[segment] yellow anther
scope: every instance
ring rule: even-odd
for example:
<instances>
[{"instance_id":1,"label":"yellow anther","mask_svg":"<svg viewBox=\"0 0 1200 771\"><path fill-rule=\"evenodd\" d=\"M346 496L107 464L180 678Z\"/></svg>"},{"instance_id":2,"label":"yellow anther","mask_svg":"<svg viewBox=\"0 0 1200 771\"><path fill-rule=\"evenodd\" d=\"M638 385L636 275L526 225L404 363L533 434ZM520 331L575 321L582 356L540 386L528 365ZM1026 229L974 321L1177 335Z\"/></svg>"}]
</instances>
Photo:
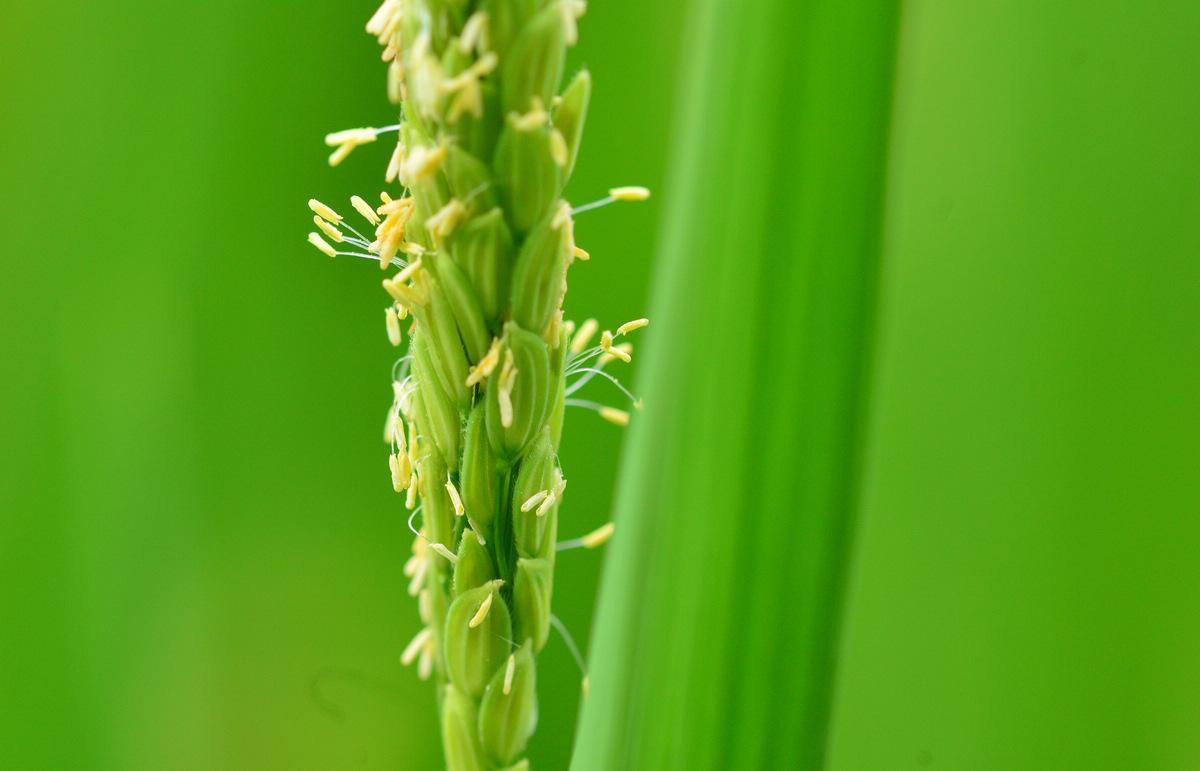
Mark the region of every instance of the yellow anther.
<instances>
[{"instance_id":1,"label":"yellow anther","mask_svg":"<svg viewBox=\"0 0 1200 771\"><path fill-rule=\"evenodd\" d=\"M448 154L447 144L440 143L432 148L421 146L411 150L401 165L401 177L408 183L416 182L429 176L436 172Z\"/></svg>"},{"instance_id":2,"label":"yellow anther","mask_svg":"<svg viewBox=\"0 0 1200 771\"><path fill-rule=\"evenodd\" d=\"M457 564L458 556L444 545L440 543L431 543L430 548L435 552L449 561L453 564Z\"/></svg>"},{"instance_id":3,"label":"yellow anther","mask_svg":"<svg viewBox=\"0 0 1200 771\"><path fill-rule=\"evenodd\" d=\"M389 307L385 309L385 316L387 335L390 343L394 346L399 346L402 341L401 330L398 315L393 307Z\"/></svg>"},{"instance_id":4,"label":"yellow anther","mask_svg":"<svg viewBox=\"0 0 1200 771\"><path fill-rule=\"evenodd\" d=\"M624 186L610 189L609 194L612 198L618 201L644 201L650 197L650 191L648 188L639 186Z\"/></svg>"},{"instance_id":5,"label":"yellow anther","mask_svg":"<svg viewBox=\"0 0 1200 771\"><path fill-rule=\"evenodd\" d=\"M326 255L330 257L337 257L336 250L329 244L317 233L313 232L308 235L308 241Z\"/></svg>"},{"instance_id":6,"label":"yellow anther","mask_svg":"<svg viewBox=\"0 0 1200 771\"><path fill-rule=\"evenodd\" d=\"M613 334L609 331L605 330L601 336L601 348L604 353L613 358L621 360L628 364L631 360L631 354L621 346L613 346Z\"/></svg>"},{"instance_id":7,"label":"yellow anther","mask_svg":"<svg viewBox=\"0 0 1200 771\"><path fill-rule=\"evenodd\" d=\"M407 666L412 663L430 638L433 630L429 627L425 627L411 640L404 650L401 656L401 661L402 665Z\"/></svg>"},{"instance_id":8,"label":"yellow anther","mask_svg":"<svg viewBox=\"0 0 1200 771\"><path fill-rule=\"evenodd\" d=\"M500 339L493 339L493 341L489 349L476 365L471 368L465 383L466 387L472 387L492 374L499 362L500 356Z\"/></svg>"},{"instance_id":9,"label":"yellow anther","mask_svg":"<svg viewBox=\"0 0 1200 771\"><path fill-rule=\"evenodd\" d=\"M603 545L611 538L615 530L615 523L610 522L597 529L581 538L580 541L585 548L589 549L593 549Z\"/></svg>"},{"instance_id":10,"label":"yellow anther","mask_svg":"<svg viewBox=\"0 0 1200 771\"><path fill-rule=\"evenodd\" d=\"M612 351L608 353L604 353L598 360L599 366L604 366L616 359L620 358L624 361L628 362L633 350L633 344L628 342L624 342L619 344L612 346Z\"/></svg>"},{"instance_id":11,"label":"yellow anther","mask_svg":"<svg viewBox=\"0 0 1200 771\"><path fill-rule=\"evenodd\" d=\"M615 336L618 337L626 334L632 331L643 328L649 325L649 319L645 318L640 318L622 324L616 331Z\"/></svg>"},{"instance_id":12,"label":"yellow anther","mask_svg":"<svg viewBox=\"0 0 1200 771\"><path fill-rule=\"evenodd\" d=\"M527 512L538 506L551 492L547 490L541 490L531 496L521 505L520 510L523 512Z\"/></svg>"},{"instance_id":13,"label":"yellow anther","mask_svg":"<svg viewBox=\"0 0 1200 771\"><path fill-rule=\"evenodd\" d=\"M602 407L599 411L600 416L609 422L621 426L627 426L631 417L628 412L618 409L610 407Z\"/></svg>"},{"instance_id":14,"label":"yellow anther","mask_svg":"<svg viewBox=\"0 0 1200 771\"><path fill-rule=\"evenodd\" d=\"M591 339L595 334L598 328L598 324L597 320L593 318L588 318L580 327L573 337L570 344L570 351L575 354L581 353L587 346Z\"/></svg>"},{"instance_id":15,"label":"yellow anther","mask_svg":"<svg viewBox=\"0 0 1200 771\"><path fill-rule=\"evenodd\" d=\"M444 240L450 236L466 216L466 209L462 202L457 199L451 199L448 203L427 219L425 223L426 227L437 240Z\"/></svg>"},{"instance_id":16,"label":"yellow anther","mask_svg":"<svg viewBox=\"0 0 1200 771\"><path fill-rule=\"evenodd\" d=\"M532 131L546 125L549 121L550 117L539 98L533 97L531 103L531 107L530 111L524 114L516 116L513 120L513 125L516 130L524 132Z\"/></svg>"},{"instance_id":17,"label":"yellow anther","mask_svg":"<svg viewBox=\"0 0 1200 771\"><path fill-rule=\"evenodd\" d=\"M354 194L350 199L353 206L360 215L375 226L379 225L381 221L379 216L369 204L365 200Z\"/></svg>"},{"instance_id":18,"label":"yellow anther","mask_svg":"<svg viewBox=\"0 0 1200 771\"><path fill-rule=\"evenodd\" d=\"M444 486L451 500L456 516L463 516L466 512L459 492L453 482L448 476Z\"/></svg>"},{"instance_id":19,"label":"yellow anther","mask_svg":"<svg viewBox=\"0 0 1200 771\"><path fill-rule=\"evenodd\" d=\"M319 216L314 215L313 220L315 225L326 235L334 241L339 243L344 241L344 235L335 227Z\"/></svg>"},{"instance_id":20,"label":"yellow anther","mask_svg":"<svg viewBox=\"0 0 1200 771\"><path fill-rule=\"evenodd\" d=\"M339 224L343 218L326 205L315 199L309 199L308 204L309 208L316 214L333 224Z\"/></svg>"},{"instance_id":21,"label":"yellow anther","mask_svg":"<svg viewBox=\"0 0 1200 771\"><path fill-rule=\"evenodd\" d=\"M515 655L510 654L507 663L503 683L503 694L508 695L510 694L515 672Z\"/></svg>"},{"instance_id":22,"label":"yellow anther","mask_svg":"<svg viewBox=\"0 0 1200 771\"><path fill-rule=\"evenodd\" d=\"M333 147L349 143L357 145L370 143L375 141L377 137L377 129L368 127L350 129L328 134L325 137L325 142L327 146Z\"/></svg>"},{"instance_id":23,"label":"yellow anther","mask_svg":"<svg viewBox=\"0 0 1200 771\"><path fill-rule=\"evenodd\" d=\"M580 247L576 245L573 248L573 255L578 259L582 261L586 261L590 260L590 253Z\"/></svg>"},{"instance_id":24,"label":"yellow anther","mask_svg":"<svg viewBox=\"0 0 1200 771\"><path fill-rule=\"evenodd\" d=\"M405 158L404 145L398 142L397 143L390 157L388 165L385 174L385 180L388 184L392 182L397 178Z\"/></svg>"},{"instance_id":25,"label":"yellow anther","mask_svg":"<svg viewBox=\"0 0 1200 771\"><path fill-rule=\"evenodd\" d=\"M486 51L488 47L487 35L489 27L489 18L486 11L475 11L464 24L458 42L460 51L465 54L474 49L482 53Z\"/></svg>"},{"instance_id":26,"label":"yellow anther","mask_svg":"<svg viewBox=\"0 0 1200 771\"><path fill-rule=\"evenodd\" d=\"M472 629L477 628L486 618L492 604L494 593L490 591L480 605L477 611L468 622L468 627Z\"/></svg>"},{"instance_id":27,"label":"yellow anther","mask_svg":"<svg viewBox=\"0 0 1200 771\"><path fill-rule=\"evenodd\" d=\"M565 168L569 160L569 151L563 134L556 128L550 132L550 154L556 165L561 168Z\"/></svg>"},{"instance_id":28,"label":"yellow anther","mask_svg":"<svg viewBox=\"0 0 1200 771\"><path fill-rule=\"evenodd\" d=\"M355 143L346 143L341 145L329 156L328 161L329 166L334 167L338 166L357 146Z\"/></svg>"}]
</instances>

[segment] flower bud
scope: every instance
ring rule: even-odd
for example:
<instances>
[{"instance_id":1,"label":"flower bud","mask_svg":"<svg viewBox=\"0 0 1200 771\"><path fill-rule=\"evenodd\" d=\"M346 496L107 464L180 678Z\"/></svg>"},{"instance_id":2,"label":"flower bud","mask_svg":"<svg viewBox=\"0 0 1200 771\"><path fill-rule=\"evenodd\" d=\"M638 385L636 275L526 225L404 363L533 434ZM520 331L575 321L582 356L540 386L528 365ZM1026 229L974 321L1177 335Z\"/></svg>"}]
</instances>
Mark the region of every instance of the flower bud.
<instances>
[{"instance_id":1,"label":"flower bud","mask_svg":"<svg viewBox=\"0 0 1200 771\"><path fill-rule=\"evenodd\" d=\"M495 572L490 554L485 546L481 545L478 538L465 530L458 551L458 560L455 565L453 579L454 592L456 596L461 595L467 591L483 586L496 578Z\"/></svg>"},{"instance_id":2,"label":"flower bud","mask_svg":"<svg viewBox=\"0 0 1200 771\"><path fill-rule=\"evenodd\" d=\"M513 237L500 208L494 208L486 213L470 220L456 232L449 245L450 254L471 282L481 306L485 319L489 326L496 324L508 299L510 282L509 277L513 247Z\"/></svg>"},{"instance_id":3,"label":"flower bud","mask_svg":"<svg viewBox=\"0 0 1200 771\"><path fill-rule=\"evenodd\" d=\"M511 621L507 604L498 597L493 598L486 617L474 626L470 625L488 596L499 591L502 581L492 581L478 588L463 592L451 604L446 616L445 635L445 659L450 681L467 695L477 699L497 668L502 670L509 648L508 641L511 637Z\"/></svg>"},{"instance_id":4,"label":"flower bud","mask_svg":"<svg viewBox=\"0 0 1200 771\"><path fill-rule=\"evenodd\" d=\"M592 83L589 71L582 70L575 77L567 88L563 91L561 102L554 112L552 120L555 126L561 133L566 143L568 154L568 161L563 173L564 179L569 178L573 170L581 141L591 93Z\"/></svg>"},{"instance_id":5,"label":"flower bud","mask_svg":"<svg viewBox=\"0 0 1200 771\"><path fill-rule=\"evenodd\" d=\"M513 489L512 508L513 530L518 555L523 558L533 558L544 556L558 507L552 504L540 514L538 513L547 496L553 494L559 480L556 455L549 439L548 427L531 445L522 460ZM538 499L538 505L526 506L527 502L541 493L547 494Z\"/></svg>"},{"instance_id":6,"label":"flower bud","mask_svg":"<svg viewBox=\"0 0 1200 771\"><path fill-rule=\"evenodd\" d=\"M562 299L564 288L564 275L570 254L570 235L568 226L560 220L556 210L540 221L523 243L513 270L511 296L512 319L523 328L532 332L541 332Z\"/></svg>"},{"instance_id":7,"label":"flower bud","mask_svg":"<svg viewBox=\"0 0 1200 771\"><path fill-rule=\"evenodd\" d=\"M508 461L515 459L540 430L550 403L549 355L545 344L540 336L522 329L510 321L505 327L504 340L506 356L511 353L516 373L507 397L511 405L511 420L506 427L501 405L504 376L499 371L489 377L486 398L486 425L492 449L501 460Z\"/></svg>"},{"instance_id":8,"label":"flower bud","mask_svg":"<svg viewBox=\"0 0 1200 771\"><path fill-rule=\"evenodd\" d=\"M425 324L424 335L427 340L429 358L446 394L456 408L465 408L470 402L470 392L465 383L469 368L451 305L441 284L433 276L422 273L421 278L427 282L431 300L422 320Z\"/></svg>"},{"instance_id":9,"label":"flower bud","mask_svg":"<svg viewBox=\"0 0 1200 771\"><path fill-rule=\"evenodd\" d=\"M524 749L537 724L536 669L530 642L526 642L490 679L479 708L479 737L485 754L494 764L507 765L515 762Z\"/></svg>"},{"instance_id":10,"label":"flower bud","mask_svg":"<svg viewBox=\"0 0 1200 771\"><path fill-rule=\"evenodd\" d=\"M448 303L456 326L472 362L478 362L486 352L491 342L491 336L487 330L480 304L467 278L452 260L442 255L427 255L422 258L422 262L436 278L444 296ZM462 357L456 350L455 355L456 359Z\"/></svg>"},{"instance_id":11,"label":"flower bud","mask_svg":"<svg viewBox=\"0 0 1200 771\"><path fill-rule=\"evenodd\" d=\"M514 113L507 116L506 125L497 144L495 162L496 179L502 201L508 209L515 229L519 232L527 232L544 216L560 193L563 179L562 170L554 159L551 147L550 128L545 125L525 129L519 125L520 117Z\"/></svg>"},{"instance_id":12,"label":"flower bud","mask_svg":"<svg viewBox=\"0 0 1200 771\"><path fill-rule=\"evenodd\" d=\"M454 771L485 771L486 765L483 760L477 736L477 710L473 701L452 685L447 685L442 703L442 733L446 766Z\"/></svg>"},{"instance_id":13,"label":"flower bud","mask_svg":"<svg viewBox=\"0 0 1200 771\"><path fill-rule=\"evenodd\" d=\"M455 530L455 516L449 496L441 483L446 477L446 466L439 453L427 453L418 465L418 480L423 504L422 511L426 537L433 543L452 544Z\"/></svg>"},{"instance_id":14,"label":"flower bud","mask_svg":"<svg viewBox=\"0 0 1200 771\"><path fill-rule=\"evenodd\" d=\"M518 639L532 639L535 651L540 651L544 646L548 637L550 625L552 583L553 579L552 568L548 560L519 558L518 562L513 591L513 610L515 631Z\"/></svg>"},{"instance_id":15,"label":"flower bud","mask_svg":"<svg viewBox=\"0 0 1200 771\"><path fill-rule=\"evenodd\" d=\"M485 416L486 406L477 403L468 419L465 433L461 477L462 488L461 493L465 507L479 527L483 529L485 538L491 538L491 527L496 513L496 489L497 481L494 457L486 435Z\"/></svg>"},{"instance_id":16,"label":"flower bud","mask_svg":"<svg viewBox=\"0 0 1200 771\"><path fill-rule=\"evenodd\" d=\"M536 97L545 105L549 105L558 88L564 65L566 45L564 34L562 11L557 1L546 4L521 30L503 61L502 86L502 105L504 113L522 113L530 109L532 99Z\"/></svg>"},{"instance_id":17,"label":"flower bud","mask_svg":"<svg viewBox=\"0 0 1200 771\"><path fill-rule=\"evenodd\" d=\"M446 394L434 373L427 340L428 329L420 328L414 335L410 344L413 356L413 373L420 387L414 394L414 407L417 412L420 425L424 426L446 465L457 465L459 430L459 414L456 405ZM445 472L433 479L444 480Z\"/></svg>"}]
</instances>

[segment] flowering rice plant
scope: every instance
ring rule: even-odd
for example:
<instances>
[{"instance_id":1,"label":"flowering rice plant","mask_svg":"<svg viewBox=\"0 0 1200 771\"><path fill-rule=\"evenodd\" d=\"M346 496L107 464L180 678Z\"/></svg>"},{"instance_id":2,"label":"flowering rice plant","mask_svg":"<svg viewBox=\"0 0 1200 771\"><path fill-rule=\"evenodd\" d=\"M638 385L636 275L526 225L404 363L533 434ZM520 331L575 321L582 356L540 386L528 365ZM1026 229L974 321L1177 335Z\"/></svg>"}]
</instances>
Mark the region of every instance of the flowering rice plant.
<instances>
[{"instance_id":1,"label":"flowering rice plant","mask_svg":"<svg viewBox=\"0 0 1200 771\"><path fill-rule=\"evenodd\" d=\"M631 360L632 346L619 339L648 323L641 318L600 334L594 319L576 326L562 317L568 270L590 256L574 242L574 215L616 201L645 199L649 191L636 187L615 188L600 200L575 208L560 197L578 156L591 88L590 75L580 71L560 93L566 48L577 40L577 21L586 8L580 0L386 0L366 26L384 48L389 99L401 109L397 125L340 131L326 136L332 166L341 163L355 148L397 134L378 207L355 195L351 206L375 230L365 236L328 205L310 200L316 228L309 241L328 256L349 255L377 260L382 270L400 269L382 282L391 302L384 310L388 340L408 350L395 362L385 434L392 485L404 498L415 539L406 571L424 625L400 658L437 683L446 764L453 771L528 767L524 749L537 721L535 654L546 644L552 625L565 632L551 612L555 555L565 548L601 546L614 532L611 524L581 538L558 542L558 513L567 485L557 454L566 406L582 406L619 425L628 423L630 412L572 396L598 376L637 404L606 366Z\"/></svg>"}]
</instances>

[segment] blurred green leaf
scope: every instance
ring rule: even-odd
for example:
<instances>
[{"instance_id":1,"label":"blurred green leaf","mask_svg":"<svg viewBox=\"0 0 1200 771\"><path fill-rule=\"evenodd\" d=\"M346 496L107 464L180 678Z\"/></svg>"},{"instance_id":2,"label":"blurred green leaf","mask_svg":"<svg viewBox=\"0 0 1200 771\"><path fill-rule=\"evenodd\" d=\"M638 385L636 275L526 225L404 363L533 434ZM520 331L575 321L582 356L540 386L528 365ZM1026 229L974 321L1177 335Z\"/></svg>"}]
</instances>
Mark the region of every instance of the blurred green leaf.
<instances>
[{"instance_id":1,"label":"blurred green leaf","mask_svg":"<svg viewBox=\"0 0 1200 771\"><path fill-rule=\"evenodd\" d=\"M823 758L831 673L859 466L881 223L885 144L892 74L895 4L887 0L858 3L767 1L751 3L700 2L688 52L687 91L675 131L673 169L665 194L668 208L651 311L653 323L642 358L645 405L626 450L613 549L605 575L593 644L591 682L573 769L700 769L817 768Z\"/></svg>"}]
</instances>

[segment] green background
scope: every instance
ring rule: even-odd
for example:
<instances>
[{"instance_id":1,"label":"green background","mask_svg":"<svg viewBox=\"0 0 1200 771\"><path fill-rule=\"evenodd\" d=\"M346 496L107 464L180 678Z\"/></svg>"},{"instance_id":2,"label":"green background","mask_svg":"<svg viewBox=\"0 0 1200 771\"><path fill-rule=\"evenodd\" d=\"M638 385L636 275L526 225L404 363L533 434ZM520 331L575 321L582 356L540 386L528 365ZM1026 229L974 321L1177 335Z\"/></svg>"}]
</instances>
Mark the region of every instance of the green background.
<instances>
[{"instance_id":1,"label":"green background","mask_svg":"<svg viewBox=\"0 0 1200 771\"><path fill-rule=\"evenodd\" d=\"M336 204L377 190L388 152L381 142L329 171L320 137L328 130L390 121L376 45L361 31L371 3L43 3L3 0L0 142L2 411L0 419L0 765L22 768L435 768L440 761L431 690L396 660L418 623L401 571L410 540L387 476L381 423L390 398L379 272L363 261L329 260L304 243L311 195ZM1200 304L1200 15L1195 3L913 2L902 11L868 474L834 712L831 766L837 769L1185 769L1200 766ZM613 184L649 184L657 194L647 205L609 208L580 219L577 238L594 258L573 272L568 312L610 325L643 314L672 143L673 99L690 75L676 0L593 0L571 60L591 67L597 83L583 154L568 195L583 202ZM621 432L585 413L571 415L562 456L572 488L561 531L581 534L608 519ZM540 664L541 722L531 755L535 770L565 767L576 713L579 674L562 644L551 642ZM585 643L602 555L579 551L559 560L555 611Z\"/></svg>"}]
</instances>

